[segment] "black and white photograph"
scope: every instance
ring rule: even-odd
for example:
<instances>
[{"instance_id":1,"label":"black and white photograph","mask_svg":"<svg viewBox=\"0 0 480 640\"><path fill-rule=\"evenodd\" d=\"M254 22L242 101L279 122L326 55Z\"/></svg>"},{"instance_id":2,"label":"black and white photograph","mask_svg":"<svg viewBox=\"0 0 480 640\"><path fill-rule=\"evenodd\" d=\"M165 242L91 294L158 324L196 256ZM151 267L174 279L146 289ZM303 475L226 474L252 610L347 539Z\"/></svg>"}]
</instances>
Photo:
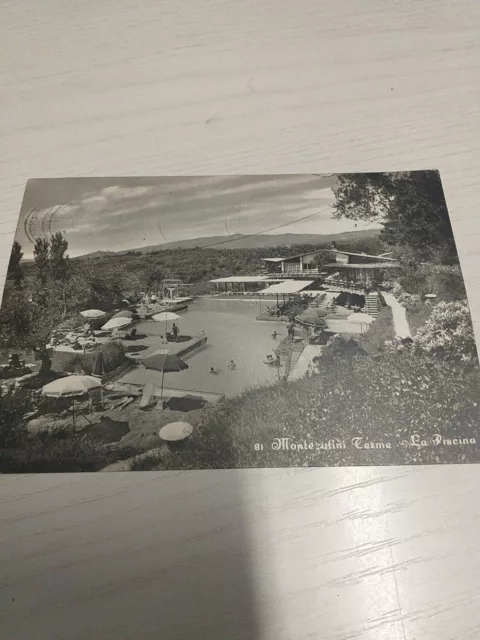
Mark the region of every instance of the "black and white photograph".
<instances>
[{"instance_id":1,"label":"black and white photograph","mask_svg":"<svg viewBox=\"0 0 480 640\"><path fill-rule=\"evenodd\" d=\"M473 463L478 461L480 382L477 351L465 286L439 172L433 170L380 173L242 176L147 177L30 179L27 183L9 263L0 314L0 473L72 472Z\"/></svg>"}]
</instances>

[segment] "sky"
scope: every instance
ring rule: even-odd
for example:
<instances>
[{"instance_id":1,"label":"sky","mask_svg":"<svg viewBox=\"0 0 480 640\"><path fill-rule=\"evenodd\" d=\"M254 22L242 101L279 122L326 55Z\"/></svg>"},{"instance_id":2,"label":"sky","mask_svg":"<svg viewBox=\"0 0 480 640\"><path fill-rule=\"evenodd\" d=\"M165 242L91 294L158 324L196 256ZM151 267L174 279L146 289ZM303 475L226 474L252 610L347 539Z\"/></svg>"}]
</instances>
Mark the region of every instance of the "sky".
<instances>
[{"instance_id":1,"label":"sky","mask_svg":"<svg viewBox=\"0 0 480 640\"><path fill-rule=\"evenodd\" d=\"M68 255L76 256L100 250L118 251L202 237L268 233L272 234L289 233L330 234L379 227L359 222L332 219L332 213L334 176L286 175L282 176L225 176L203 177L87 178L32 179L27 183L15 239L21 244L26 258L32 257L33 241L35 237L48 235L59 230L65 232L69 245Z\"/></svg>"}]
</instances>

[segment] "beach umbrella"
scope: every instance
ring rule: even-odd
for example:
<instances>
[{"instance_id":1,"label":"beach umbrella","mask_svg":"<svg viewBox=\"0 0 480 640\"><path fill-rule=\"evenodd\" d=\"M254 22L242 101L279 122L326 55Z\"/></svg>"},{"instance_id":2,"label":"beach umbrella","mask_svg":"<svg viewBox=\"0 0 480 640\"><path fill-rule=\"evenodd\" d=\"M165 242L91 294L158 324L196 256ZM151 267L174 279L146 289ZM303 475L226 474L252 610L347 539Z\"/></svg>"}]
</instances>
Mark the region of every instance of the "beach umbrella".
<instances>
[{"instance_id":1,"label":"beach umbrella","mask_svg":"<svg viewBox=\"0 0 480 640\"><path fill-rule=\"evenodd\" d=\"M109 330L118 329L128 325L132 323L132 318L120 317L110 319L110 320L100 328L103 330Z\"/></svg>"},{"instance_id":2,"label":"beach umbrella","mask_svg":"<svg viewBox=\"0 0 480 640\"><path fill-rule=\"evenodd\" d=\"M191 435L193 431L193 427L189 423L183 422L173 422L166 425L159 430L158 435L162 440L168 443L177 443L181 442L187 438Z\"/></svg>"},{"instance_id":3,"label":"beach umbrella","mask_svg":"<svg viewBox=\"0 0 480 640\"><path fill-rule=\"evenodd\" d=\"M103 317L107 314L105 312L97 309L90 309L80 312L80 314L84 318L93 320L94 319L98 319Z\"/></svg>"},{"instance_id":4,"label":"beach umbrella","mask_svg":"<svg viewBox=\"0 0 480 640\"><path fill-rule=\"evenodd\" d=\"M168 326L168 322L176 320L180 318L180 316L179 316L173 312L167 312L162 312L152 315L152 319L157 322L165 322L165 332L167 333Z\"/></svg>"},{"instance_id":5,"label":"beach umbrella","mask_svg":"<svg viewBox=\"0 0 480 640\"><path fill-rule=\"evenodd\" d=\"M324 326L325 323L323 319L328 315L324 310L312 308L309 308L300 315L298 316L298 320L310 325L317 326Z\"/></svg>"},{"instance_id":6,"label":"beach umbrella","mask_svg":"<svg viewBox=\"0 0 480 640\"><path fill-rule=\"evenodd\" d=\"M111 319L122 318L133 318L134 315L132 311L127 310L123 310L114 314Z\"/></svg>"},{"instance_id":7,"label":"beach umbrella","mask_svg":"<svg viewBox=\"0 0 480 640\"><path fill-rule=\"evenodd\" d=\"M364 327L368 326L374 322L375 318L371 315L359 312L360 313L355 313L350 315L347 319L350 323L355 324L360 324L362 333L364 332Z\"/></svg>"},{"instance_id":8,"label":"beach umbrella","mask_svg":"<svg viewBox=\"0 0 480 640\"><path fill-rule=\"evenodd\" d=\"M165 372L178 372L189 368L187 363L186 363L179 357L172 354L158 352L144 358L141 362L146 369L154 370L162 372L161 389L161 394L160 399L162 400L163 396L164 376Z\"/></svg>"},{"instance_id":9,"label":"beach umbrella","mask_svg":"<svg viewBox=\"0 0 480 640\"><path fill-rule=\"evenodd\" d=\"M152 317L153 320L159 322L166 322L176 320L180 318L180 316L173 312L162 312L154 315Z\"/></svg>"},{"instance_id":10,"label":"beach umbrella","mask_svg":"<svg viewBox=\"0 0 480 640\"><path fill-rule=\"evenodd\" d=\"M94 377L83 375L71 375L56 380L46 385L42 388L42 395L59 398L61 397L72 398L72 407L73 427L75 424L75 397L84 395L90 391L101 388L101 381Z\"/></svg>"}]
</instances>

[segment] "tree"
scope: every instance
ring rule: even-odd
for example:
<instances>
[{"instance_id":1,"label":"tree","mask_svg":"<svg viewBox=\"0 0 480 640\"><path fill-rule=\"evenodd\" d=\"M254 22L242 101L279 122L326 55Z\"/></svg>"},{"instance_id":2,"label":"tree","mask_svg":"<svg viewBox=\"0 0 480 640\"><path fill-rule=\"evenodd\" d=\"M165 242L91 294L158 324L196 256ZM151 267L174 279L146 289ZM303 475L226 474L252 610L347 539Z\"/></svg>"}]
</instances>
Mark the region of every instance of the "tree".
<instances>
[{"instance_id":1,"label":"tree","mask_svg":"<svg viewBox=\"0 0 480 640\"><path fill-rule=\"evenodd\" d=\"M315 257L314 261L315 265L320 271L327 265L332 263L334 259L331 251L325 250L321 250Z\"/></svg>"},{"instance_id":2,"label":"tree","mask_svg":"<svg viewBox=\"0 0 480 640\"><path fill-rule=\"evenodd\" d=\"M51 332L59 321L58 308L58 302L53 292L46 291L46 297L42 297L41 301L30 301L26 293L15 289L11 292L6 288L0 315L0 341L9 348L18 349L29 349L35 351L41 359L41 375L49 375L51 363L46 346L50 339Z\"/></svg>"},{"instance_id":3,"label":"tree","mask_svg":"<svg viewBox=\"0 0 480 640\"><path fill-rule=\"evenodd\" d=\"M389 244L412 250L416 256L441 262L458 261L454 239L439 173L435 171L416 171L412 172L352 174L340 174L334 189L336 200L334 207L334 218L344 217L354 220L382 223L384 227L380 238Z\"/></svg>"},{"instance_id":4,"label":"tree","mask_svg":"<svg viewBox=\"0 0 480 640\"><path fill-rule=\"evenodd\" d=\"M12 247L10 259L7 272L7 277L12 279L16 288L21 288L23 279L24 276L22 268L20 264L23 256L22 247L16 240Z\"/></svg>"},{"instance_id":5,"label":"tree","mask_svg":"<svg viewBox=\"0 0 480 640\"><path fill-rule=\"evenodd\" d=\"M145 276L144 285L147 291L153 288L158 287L164 278L163 270L159 265L150 263L147 267L145 272Z\"/></svg>"},{"instance_id":6,"label":"tree","mask_svg":"<svg viewBox=\"0 0 480 640\"><path fill-rule=\"evenodd\" d=\"M70 277L67 271L67 253L68 243L62 233L55 233L50 240L46 238L36 238L34 245L34 261L37 279L40 285L34 292L16 288L12 290L6 287L0 318L0 340L9 347L34 350L42 360L40 375L49 375L51 362L47 348L53 330L67 315L70 311L74 310L85 287L81 279ZM21 246L15 248L15 261L21 254Z\"/></svg>"},{"instance_id":7,"label":"tree","mask_svg":"<svg viewBox=\"0 0 480 640\"><path fill-rule=\"evenodd\" d=\"M58 280L65 280L67 276L67 267L68 257L66 254L68 247L68 242L62 232L57 232L51 237L50 241L49 256L48 255L52 277Z\"/></svg>"},{"instance_id":8,"label":"tree","mask_svg":"<svg viewBox=\"0 0 480 640\"><path fill-rule=\"evenodd\" d=\"M42 286L45 286L47 279L49 264L50 241L46 238L36 238L34 245L34 252L33 250L35 264L37 271L37 276Z\"/></svg>"},{"instance_id":9,"label":"tree","mask_svg":"<svg viewBox=\"0 0 480 640\"><path fill-rule=\"evenodd\" d=\"M99 305L113 303L121 298L123 291L122 292L121 280L122 274L118 271L114 270L110 271L106 270L105 271L91 272L87 275L87 280L90 291L91 303Z\"/></svg>"},{"instance_id":10,"label":"tree","mask_svg":"<svg viewBox=\"0 0 480 640\"><path fill-rule=\"evenodd\" d=\"M22 346L27 339L30 331L31 323L31 314L30 305L25 292L14 287L11 282L7 281L4 292L3 300L0 315L0 343L5 347L17 348Z\"/></svg>"}]
</instances>

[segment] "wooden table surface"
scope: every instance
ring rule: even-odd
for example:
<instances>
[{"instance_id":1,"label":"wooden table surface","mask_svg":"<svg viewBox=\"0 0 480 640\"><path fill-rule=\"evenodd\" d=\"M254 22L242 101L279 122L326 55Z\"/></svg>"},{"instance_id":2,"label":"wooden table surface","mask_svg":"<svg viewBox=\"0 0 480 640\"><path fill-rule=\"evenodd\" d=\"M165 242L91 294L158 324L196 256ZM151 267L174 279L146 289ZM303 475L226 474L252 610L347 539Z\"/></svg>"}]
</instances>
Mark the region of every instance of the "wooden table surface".
<instances>
[{"instance_id":1,"label":"wooden table surface","mask_svg":"<svg viewBox=\"0 0 480 640\"><path fill-rule=\"evenodd\" d=\"M238 173L281 173L440 168L479 337L480 175L480 4L472 0L348 0L250 1L3 0L0 9L0 100L1 108L0 269L4 274L26 179L30 177ZM5 640L126 639L413 640L477 640L480 636L480 468L476 466L356 468L214 472L8 476L0 477L0 637Z\"/></svg>"}]
</instances>

